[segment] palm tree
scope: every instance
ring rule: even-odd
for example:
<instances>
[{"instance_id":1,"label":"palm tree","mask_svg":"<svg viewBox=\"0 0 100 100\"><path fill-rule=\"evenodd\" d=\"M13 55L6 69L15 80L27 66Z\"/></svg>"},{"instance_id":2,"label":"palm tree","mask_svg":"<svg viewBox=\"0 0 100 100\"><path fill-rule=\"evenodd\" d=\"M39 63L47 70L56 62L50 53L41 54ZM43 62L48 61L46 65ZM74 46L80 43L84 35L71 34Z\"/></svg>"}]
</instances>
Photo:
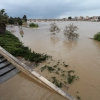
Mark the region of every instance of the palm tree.
<instances>
[{"instance_id":1,"label":"palm tree","mask_svg":"<svg viewBox=\"0 0 100 100\"><path fill-rule=\"evenodd\" d=\"M5 11L5 9L3 9L0 11L3 15Z\"/></svg>"},{"instance_id":2,"label":"palm tree","mask_svg":"<svg viewBox=\"0 0 100 100\"><path fill-rule=\"evenodd\" d=\"M1 9L3 10L0 10L0 23L3 23L1 22L6 23L8 22L8 16L6 12L5 14L5 9Z\"/></svg>"},{"instance_id":3,"label":"palm tree","mask_svg":"<svg viewBox=\"0 0 100 100\"><path fill-rule=\"evenodd\" d=\"M0 33L4 34L3 33L5 32L6 28L6 24L8 21L8 17L6 12L5 14L5 9L1 9L0 12Z\"/></svg>"}]
</instances>

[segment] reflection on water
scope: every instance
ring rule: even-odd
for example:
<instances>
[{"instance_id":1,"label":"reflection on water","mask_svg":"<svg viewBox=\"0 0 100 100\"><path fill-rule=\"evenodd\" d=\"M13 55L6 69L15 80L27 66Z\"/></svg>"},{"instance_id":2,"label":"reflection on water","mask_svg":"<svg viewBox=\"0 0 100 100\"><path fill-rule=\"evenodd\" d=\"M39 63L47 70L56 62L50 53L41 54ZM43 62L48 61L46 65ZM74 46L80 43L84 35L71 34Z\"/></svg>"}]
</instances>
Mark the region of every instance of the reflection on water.
<instances>
[{"instance_id":1,"label":"reflection on water","mask_svg":"<svg viewBox=\"0 0 100 100\"><path fill-rule=\"evenodd\" d=\"M76 48L77 44L78 44L78 40L65 40L63 41L64 45L65 45L69 48L67 49L72 49Z\"/></svg>"},{"instance_id":2,"label":"reflection on water","mask_svg":"<svg viewBox=\"0 0 100 100\"><path fill-rule=\"evenodd\" d=\"M21 26L19 29L19 31L21 36L23 37L24 36L24 32Z\"/></svg>"},{"instance_id":3,"label":"reflection on water","mask_svg":"<svg viewBox=\"0 0 100 100\"><path fill-rule=\"evenodd\" d=\"M95 40L92 40L92 43L95 44L93 45L97 47L98 53L100 50L100 42Z\"/></svg>"},{"instance_id":4,"label":"reflection on water","mask_svg":"<svg viewBox=\"0 0 100 100\"><path fill-rule=\"evenodd\" d=\"M58 33L54 36L50 34L49 33L50 24L45 22L46 24L43 23L44 26L42 26L42 22L39 30L35 29L23 28L23 30L25 33L24 37L22 39L20 36L18 27L15 28L16 32L14 34L27 46L28 46L33 50L40 53L46 53L52 56L53 56L53 58L57 60L61 59L67 63L70 67L71 69L75 70L76 75L78 75L80 79L79 81L76 81L72 84L68 86L69 88L67 92L73 96L76 97L76 95L80 96L82 99L83 100L100 100L100 60L100 42L95 41L87 38L90 37L91 37L100 30L100 23L96 22L73 22L67 21L69 22L57 22L58 26L62 29L65 27L66 24L72 23L76 25L78 25L79 29L78 32L80 36L78 40L72 41L73 40L69 41L67 40L62 33L62 30L61 31L60 33ZM77 91L79 92L77 95ZM31 89L30 89L31 91L33 90Z\"/></svg>"},{"instance_id":5,"label":"reflection on water","mask_svg":"<svg viewBox=\"0 0 100 100\"><path fill-rule=\"evenodd\" d=\"M9 31L12 33L16 32L16 30L15 30L13 25L10 25L6 27L9 27Z\"/></svg>"},{"instance_id":6,"label":"reflection on water","mask_svg":"<svg viewBox=\"0 0 100 100\"><path fill-rule=\"evenodd\" d=\"M51 35L50 38L52 43L54 44L58 42L60 40L59 37L54 36L56 35Z\"/></svg>"}]
</instances>

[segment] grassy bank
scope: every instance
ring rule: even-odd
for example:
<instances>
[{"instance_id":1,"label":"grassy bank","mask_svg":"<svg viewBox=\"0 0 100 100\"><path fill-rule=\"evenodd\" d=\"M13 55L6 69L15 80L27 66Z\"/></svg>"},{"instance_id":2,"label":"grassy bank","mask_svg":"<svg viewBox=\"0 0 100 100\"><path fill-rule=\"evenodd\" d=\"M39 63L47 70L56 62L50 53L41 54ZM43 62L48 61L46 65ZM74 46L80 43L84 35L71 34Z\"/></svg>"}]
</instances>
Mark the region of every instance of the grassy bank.
<instances>
[{"instance_id":1,"label":"grassy bank","mask_svg":"<svg viewBox=\"0 0 100 100\"><path fill-rule=\"evenodd\" d=\"M98 32L98 33L94 35L94 39L100 41L100 32Z\"/></svg>"},{"instance_id":2,"label":"grassy bank","mask_svg":"<svg viewBox=\"0 0 100 100\"><path fill-rule=\"evenodd\" d=\"M35 53L37 52L31 51L32 50L27 47L26 47L22 44L23 43L19 41L19 39L8 31L6 30L5 34L0 34L0 46L1 46L6 50L13 55L17 57L18 56L23 57L27 60L32 61L36 63L38 63L44 61L48 58L51 57L45 54Z\"/></svg>"}]
</instances>

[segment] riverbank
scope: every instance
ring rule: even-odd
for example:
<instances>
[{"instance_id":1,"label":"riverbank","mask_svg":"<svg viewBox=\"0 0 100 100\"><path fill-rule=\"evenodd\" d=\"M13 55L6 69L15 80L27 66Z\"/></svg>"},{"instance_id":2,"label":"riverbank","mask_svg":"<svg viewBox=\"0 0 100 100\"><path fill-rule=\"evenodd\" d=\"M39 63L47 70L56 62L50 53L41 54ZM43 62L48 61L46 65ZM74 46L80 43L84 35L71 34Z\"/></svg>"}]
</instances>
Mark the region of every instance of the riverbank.
<instances>
[{"instance_id":1,"label":"riverbank","mask_svg":"<svg viewBox=\"0 0 100 100\"><path fill-rule=\"evenodd\" d=\"M8 31L6 30L7 31L3 34L0 34L0 45L6 50L13 55L17 57L20 56L18 57L22 57L26 59L27 60L32 61L37 64L41 62L46 60L46 59L50 57L51 56L46 55L48 54L43 54L37 53L33 51L30 50L32 49L27 48L29 47L24 46L22 42L19 41L19 39Z\"/></svg>"}]
</instances>

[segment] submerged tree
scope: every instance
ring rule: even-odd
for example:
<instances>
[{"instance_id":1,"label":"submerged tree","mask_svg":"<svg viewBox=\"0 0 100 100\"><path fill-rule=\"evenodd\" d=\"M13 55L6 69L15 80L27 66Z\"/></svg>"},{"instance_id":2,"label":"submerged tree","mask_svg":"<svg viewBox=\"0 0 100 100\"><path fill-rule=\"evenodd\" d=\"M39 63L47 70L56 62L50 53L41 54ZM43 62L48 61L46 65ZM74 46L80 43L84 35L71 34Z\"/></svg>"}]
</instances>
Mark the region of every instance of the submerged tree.
<instances>
[{"instance_id":1,"label":"submerged tree","mask_svg":"<svg viewBox=\"0 0 100 100\"><path fill-rule=\"evenodd\" d=\"M50 24L51 26L49 30L51 30L49 31L54 33L52 34L55 34L59 32L60 32L60 30L58 26L57 26L55 22Z\"/></svg>"},{"instance_id":2,"label":"submerged tree","mask_svg":"<svg viewBox=\"0 0 100 100\"><path fill-rule=\"evenodd\" d=\"M75 32L78 30L78 27L72 24L69 24L69 25L65 27L64 31L64 35L67 36L68 39L77 39L79 36L79 34Z\"/></svg>"}]
</instances>

